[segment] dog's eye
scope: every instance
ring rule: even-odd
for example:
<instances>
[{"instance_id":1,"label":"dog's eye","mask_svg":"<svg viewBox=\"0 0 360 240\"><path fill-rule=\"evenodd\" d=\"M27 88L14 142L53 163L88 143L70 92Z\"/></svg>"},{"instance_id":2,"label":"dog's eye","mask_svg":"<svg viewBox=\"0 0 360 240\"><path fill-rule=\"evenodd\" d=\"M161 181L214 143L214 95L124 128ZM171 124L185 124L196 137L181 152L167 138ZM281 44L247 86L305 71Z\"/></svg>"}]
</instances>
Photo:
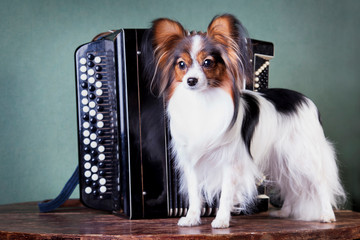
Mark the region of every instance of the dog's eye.
<instances>
[{"instance_id":1,"label":"dog's eye","mask_svg":"<svg viewBox=\"0 0 360 240\"><path fill-rule=\"evenodd\" d=\"M210 59L205 59L203 63L203 67L208 68L213 67L214 63L214 61Z\"/></svg>"},{"instance_id":2,"label":"dog's eye","mask_svg":"<svg viewBox=\"0 0 360 240\"><path fill-rule=\"evenodd\" d=\"M181 70L185 70L187 66L186 65L184 61L180 61L179 63L178 61L178 65L180 69Z\"/></svg>"}]
</instances>

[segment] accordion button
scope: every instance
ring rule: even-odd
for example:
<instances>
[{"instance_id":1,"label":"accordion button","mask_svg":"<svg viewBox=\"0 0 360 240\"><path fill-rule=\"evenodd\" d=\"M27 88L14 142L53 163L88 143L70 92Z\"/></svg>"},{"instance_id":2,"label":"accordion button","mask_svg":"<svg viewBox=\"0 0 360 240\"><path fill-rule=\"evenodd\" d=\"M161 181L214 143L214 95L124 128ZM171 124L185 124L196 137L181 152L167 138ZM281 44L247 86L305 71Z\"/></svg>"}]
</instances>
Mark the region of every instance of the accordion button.
<instances>
[{"instance_id":1,"label":"accordion button","mask_svg":"<svg viewBox=\"0 0 360 240\"><path fill-rule=\"evenodd\" d=\"M93 174L91 177L91 178L93 181L97 181L98 179L98 175L97 174Z\"/></svg>"},{"instance_id":2,"label":"accordion button","mask_svg":"<svg viewBox=\"0 0 360 240\"><path fill-rule=\"evenodd\" d=\"M84 165L85 170L86 169L90 169L91 168L91 164L88 162L87 161Z\"/></svg>"},{"instance_id":3,"label":"accordion button","mask_svg":"<svg viewBox=\"0 0 360 240\"><path fill-rule=\"evenodd\" d=\"M93 67L94 65L95 64L91 61L89 61L87 65L90 67Z\"/></svg>"},{"instance_id":4,"label":"accordion button","mask_svg":"<svg viewBox=\"0 0 360 240\"><path fill-rule=\"evenodd\" d=\"M105 176L105 172L106 173L104 170L100 170L99 173L100 176ZM102 178L102 179L106 180L103 178ZM100 180L101 180L101 179L100 178ZM105 183L104 182L104 184L105 184Z\"/></svg>"},{"instance_id":5,"label":"accordion button","mask_svg":"<svg viewBox=\"0 0 360 240\"><path fill-rule=\"evenodd\" d=\"M92 101L89 103L89 107L91 108L94 108L96 105L96 103Z\"/></svg>"},{"instance_id":6,"label":"accordion button","mask_svg":"<svg viewBox=\"0 0 360 240\"><path fill-rule=\"evenodd\" d=\"M95 78L93 77L89 77L88 82L91 84L95 83Z\"/></svg>"},{"instance_id":7,"label":"accordion button","mask_svg":"<svg viewBox=\"0 0 360 240\"><path fill-rule=\"evenodd\" d=\"M89 107L88 106L84 106L83 108L83 112L87 113L88 111L89 113Z\"/></svg>"},{"instance_id":8,"label":"accordion button","mask_svg":"<svg viewBox=\"0 0 360 240\"><path fill-rule=\"evenodd\" d=\"M105 159L105 154L100 154L98 158L100 161L106 160Z\"/></svg>"},{"instance_id":9,"label":"accordion button","mask_svg":"<svg viewBox=\"0 0 360 240\"><path fill-rule=\"evenodd\" d=\"M89 60L94 60L94 58L95 58L93 54L88 54L87 56Z\"/></svg>"},{"instance_id":10,"label":"accordion button","mask_svg":"<svg viewBox=\"0 0 360 240\"><path fill-rule=\"evenodd\" d=\"M84 150L84 152L89 153L90 153L91 149L89 147L85 147Z\"/></svg>"},{"instance_id":11,"label":"accordion button","mask_svg":"<svg viewBox=\"0 0 360 240\"><path fill-rule=\"evenodd\" d=\"M92 188L90 187L86 187L85 189L85 193L88 194L90 194L92 192Z\"/></svg>"},{"instance_id":12,"label":"accordion button","mask_svg":"<svg viewBox=\"0 0 360 240\"><path fill-rule=\"evenodd\" d=\"M92 157L93 156L97 156L98 154L99 153L95 150L91 150Z\"/></svg>"},{"instance_id":13,"label":"accordion button","mask_svg":"<svg viewBox=\"0 0 360 240\"><path fill-rule=\"evenodd\" d=\"M90 143L90 139L89 138L85 138L83 141L83 142L85 145L89 145Z\"/></svg>"},{"instance_id":14,"label":"accordion button","mask_svg":"<svg viewBox=\"0 0 360 240\"><path fill-rule=\"evenodd\" d=\"M96 72L97 71L101 71L102 69L102 67L98 65L95 67Z\"/></svg>"},{"instance_id":15,"label":"accordion button","mask_svg":"<svg viewBox=\"0 0 360 240\"><path fill-rule=\"evenodd\" d=\"M85 74L81 74L80 79L82 80L86 80L87 79L87 75Z\"/></svg>"},{"instance_id":16,"label":"accordion button","mask_svg":"<svg viewBox=\"0 0 360 240\"><path fill-rule=\"evenodd\" d=\"M88 73L89 76L95 75L93 74L95 73L93 69L89 69L87 73Z\"/></svg>"},{"instance_id":17,"label":"accordion button","mask_svg":"<svg viewBox=\"0 0 360 240\"><path fill-rule=\"evenodd\" d=\"M90 116L94 117L96 114L96 112L93 108L92 111L91 109L89 113L90 115Z\"/></svg>"},{"instance_id":18,"label":"accordion button","mask_svg":"<svg viewBox=\"0 0 360 240\"><path fill-rule=\"evenodd\" d=\"M96 87L99 88L103 87L102 86L102 82L101 81L97 81L96 83Z\"/></svg>"},{"instance_id":19,"label":"accordion button","mask_svg":"<svg viewBox=\"0 0 360 240\"><path fill-rule=\"evenodd\" d=\"M95 190L91 193L93 193L93 195L97 196L99 194L97 190Z\"/></svg>"},{"instance_id":20,"label":"accordion button","mask_svg":"<svg viewBox=\"0 0 360 240\"><path fill-rule=\"evenodd\" d=\"M97 127L99 128L103 128L104 126L104 122L100 121L97 123Z\"/></svg>"},{"instance_id":21,"label":"accordion button","mask_svg":"<svg viewBox=\"0 0 360 240\"><path fill-rule=\"evenodd\" d=\"M101 145L98 147L98 151L100 152L104 152L105 151L105 147Z\"/></svg>"},{"instance_id":22,"label":"accordion button","mask_svg":"<svg viewBox=\"0 0 360 240\"><path fill-rule=\"evenodd\" d=\"M80 71L84 73L84 72L88 71L87 70L86 66L81 66L80 69Z\"/></svg>"},{"instance_id":23,"label":"accordion button","mask_svg":"<svg viewBox=\"0 0 360 240\"><path fill-rule=\"evenodd\" d=\"M97 98L96 100L98 104L104 103L102 102L105 101L101 98Z\"/></svg>"},{"instance_id":24,"label":"accordion button","mask_svg":"<svg viewBox=\"0 0 360 240\"><path fill-rule=\"evenodd\" d=\"M103 111L104 108L101 106L97 106L97 110L99 111Z\"/></svg>"},{"instance_id":25,"label":"accordion button","mask_svg":"<svg viewBox=\"0 0 360 240\"><path fill-rule=\"evenodd\" d=\"M103 93L104 92L100 89L99 89L97 90L96 91L96 95L101 96Z\"/></svg>"},{"instance_id":26,"label":"accordion button","mask_svg":"<svg viewBox=\"0 0 360 240\"><path fill-rule=\"evenodd\" d=\"M84 120L89 120L89 115L88 114L84 114L83 117Z\"/></svg>"},{"instance_id":27,"label":"accordion button","mask_svg":"<svg viewBox=\"0 0 360 240\"><path fill-rule=\"evenodd\" d=\"M99 168L104 168L105 166L105 162L100 162L98 165Z\"/></svg>"},{"instance_id":28,"label":"accordion button","mask_svg":"<svg viewBox=\"0 0 360 240\"><path fill-rule=\"evenodd\" d=\"M100 129L97 133L99 136L103 136L104 134L105 133L101 130Z\"/></svg>"},{"instance_id":29,"label":"accordion button","mask_svg":"<svg viewBox=\"0 0 360 240\"><path fill-rule=\"evenodd\" d=\"M91 93L89 94L89 98L93 100L94 99L96 98L95 94Z\"/></svg>"},{"instance_id":30,"label":"accordion button","mask_svg":"<svg viewBox=\"0 0 360 240\"><path fill-rule=\"evenodd\" d=\"M86 58L82 57L84 58L80 58L80 61L79 59L80 64L86 64Z\"/></svg>"},{"instance_id":31,"label":"accordion button","mask_svg":"<svg viewBox=\"0 0 360 240\"><path fill-rule=\"evenodd\" d=\"M97 129L96 126L91 126L90 129L91 132L96 132Z\"/></svg>"},{"instance_id":32,"label":"accordion button","mask_svg":"<svg viewBox=\"0 0 360 240\"><path fill-rule=\"evenodd\" d=\"M103 120L103 114L99 113L98 115L97 113L97 119L99 120Z\"/></svg>"},{"instance_id":33,"label":"accordion button","mask_svg":"<svg viewBox=\"0 0 360 240\"><path fill-rule=\"evenodd\" d=\"M99 143L102 143L103 141L102 137L101 139L100 137L98 140Z\"/></svg>"},{"instance_id":34,"label":"accordion button","mask_svg":"<svg viewBox=\"0 0 360 240\"><path fill-rule=\"evenodd\" d=\"M97 122L96 119L97 118L91 118L90 121L93 125L94 124Z\"/></svg>"},{"instance_id":35,"label":"accordion button","mask_svg":"<svg viewBox=\"0 0 360 240\"><path fill-rule=\"evenodd\" d=\"M85 128L85 129L89 128L90 125L89 122L84 122L83 124L83 128Z\"/></svg>"},{"instance_id":36,"label":"accordion button","mask_svg":"<svg viewBox=\"0 0 360 240\"><path fill-rule=\"evenodd\" d=\"M82 96L85 97L88 95L88 91L86 90L82 90L81 93Z\"/></svg>"},{"instance_id":37,"label":"accordion button","mask_svg":"<svg viewBox=\"0 0 360 240\"><path fill-rule=\"evenodd\" d=\"M97 142L93 141L90 143L91 148L92 147L93 148L97 148Z\"/></svg>"},{"instance_id":38,"label":"accordion button","mask_svg":"<svg viewBox=\"0 0 360 240\"><path fill-rule=\"evenodd\" d=\"M92 182L92 186L95 188L98 187L98 183L96 182Z\"/></svg>"},{"instance_id":39,"label":"accordion button","mask_svg":"<svg viewBox=\"0 0 360 240\"><path fill-rule=\"evenodd\" d=\"M91 155L89 154L85 154L84 156L84 160L87 161L89 161L91 159Z\"/></svg>"},{"instance_id":40,"label":"accordion button","mask_svg":"<svg viewBox=\"0 0 360 240\"><path fill-rule=\"evenodd\" d=\"M89 137L90 133L88 130L85 130L83 133L84 138L85 137Z\"/></svg>"},{"instance_id":41,"label":"accordion button","mask_svg":"<svg viewBox=\"0 0 360 240\"><path fill-rule=\"evenodd\" d=\"M98 56L94 58L94 62L96 63L100 63L101 61L101 57Z\"/></svg>"},{"instance_id":42,"label":"accordion button","mask_svg":"<svg viewBox=\"0 0 360 240\"><path fill-rule=\"evenodd\" d=\"M96 166L92 166L91 169L92 172L94 173L98 172L98 167Z\"/></svg>"},{"instance_id":43,"label":"accordion button","mask_svg":"<svg viewBox=\"0 0 360 240\"><path fill-rule=\"evenodd\" d=\"M89 88L90 91L95 91L96 88L94 87L96 86L90 85Z\"/></svg>"},{"instance_id":44,"label":"accordion button","mask_svg":"<svg viewBox=\"0 0 360 240\"><path fill-rule=\"evenodd\" d=\"M98 73L95 75L95 78L99 80L102 79L102 75Z\"/></svg>"},{"instance_id":45,"label":"accordion button","mask_svg":"<svg viewBox=\"0 0 360 240\"><path fill-rule=\"evenodd\" d=\"M103 193L105 193L107 189L105 186L101 186L100 188L100 192Z\"/></svg>"},{"instance_id":46,"label":"accordion button","mask_svg":"<svg viewBox=\"0 0 360 240\"><path fill-rule=\"evenodd\" d=\"M84 176L88 178L91 176L91 171L87 170L86 172L85 170Z\"/></svg>"},{"instance_id":47,"label":"accordion button","mask_svg":"<svg viewBox=\"0 0 360 240\"><path fill-rule=\"evenodd\" d=\"M87 98L83 98L81 101L83 105L87 105L88 103L88 99Z\"/></svg>"},{"instance_id":48,"label":"accordion button","mask_svg":"<svg viewBox=\"0 0 360 240\"><path fill-rule=\"evenodd\" d=\"M106 183L106 179L105 178L101 178L99 181L99 182L101 185L105 185ZM103 172L103 171L102 170L102 172ZM100 173L100 172L99 171L99 173Z\"/></svg>"},{"instance_id":49,"label":"accordion button","mask_svg":"<svg viewBox=\"0 0 360 240\"><path fill-rule=\"evenodd\" d=\"M98 136L94 133L93 132L90 136L91 141L92 140L95 140L97 137Z\"/></svg>"},{"instance_id":50,"label":"accordion button","mask_svg":"<svg viewBox=\"0 0 360 240\"><path fill-rule=\"evenodd\" d=\"M86 185L90 185L92 182L90 179L86 178L85 181Z\"/></svg>"}]
</instances>

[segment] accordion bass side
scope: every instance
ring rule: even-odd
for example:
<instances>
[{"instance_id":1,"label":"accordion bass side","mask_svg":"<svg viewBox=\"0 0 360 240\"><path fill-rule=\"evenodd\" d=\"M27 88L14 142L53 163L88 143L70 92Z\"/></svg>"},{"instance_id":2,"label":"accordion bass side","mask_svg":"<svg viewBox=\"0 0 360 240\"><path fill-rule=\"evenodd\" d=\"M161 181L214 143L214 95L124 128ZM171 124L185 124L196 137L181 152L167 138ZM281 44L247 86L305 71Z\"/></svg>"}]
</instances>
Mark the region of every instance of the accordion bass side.
<instances>
[{"instance_id":1,"label":"accordion bass side","mask_svg":"<svg viewBox=\"0 0 360 240\"><path fill-rule=\"evenodd\" d=\"M179 174L175 171L168 144L170 138L165 117L163 100L151 94L142 75L141 48L141 42L146 29L122 29L98 35L94 40L77 48L75 54L79 162L80 176L80 197L83 204L91 208L109 211L127 216L131 219L181 216L186 214L187 202L179 192ZM269 61L273 56L273 43L253 40L253 51L254 81L246 84L246 88L257 91L268 87L268 77ZM216 212L216 199L213 206L204 206L202 215L210 215ZM267 202L258 205L259 210L267 208ZM258 192L264 193L263 189Z\"/></svg>"}]
</instances>

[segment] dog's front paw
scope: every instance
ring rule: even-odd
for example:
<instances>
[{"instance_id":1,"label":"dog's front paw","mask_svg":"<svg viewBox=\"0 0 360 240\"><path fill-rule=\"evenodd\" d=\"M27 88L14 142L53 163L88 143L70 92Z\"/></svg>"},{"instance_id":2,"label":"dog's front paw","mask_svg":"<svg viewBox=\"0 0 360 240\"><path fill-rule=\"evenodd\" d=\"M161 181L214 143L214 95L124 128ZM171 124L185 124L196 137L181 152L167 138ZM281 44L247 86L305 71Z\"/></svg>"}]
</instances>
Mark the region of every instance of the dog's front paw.
<instances>
[{"instance_id":1,"label":"dog's front paw","mask_svg":"<svg viewBox=\"0 0 360 240\"><path fill-rule=\"evenodd\" d=\"M178 226L188 227L192 226L196 226L201 224L200 218L195 217L191 217L187 216L186 217L182 217L178 222Z\"/></svg>"},{"instance_id":2,"label":"dog's front paw","mask_svg":"<svg viewBox=\"0 0 360 240\"><path fill-rule=\"evenodd\" d=\"M212 228L228 228L229 226L229 220L228 218L224 219L226 218L218 218L218 217L214 219L211 224Z\"/></svg>"},{"instance_id":3,"label":"dog's front paw","mask_svg":"<svg viewBox=\"0 0 360 240\"><path fill-rule=\"evenodd\" d=\"M334 213L335 212L331 212L323 214L320 218L320 222L324 223L328 223L335 222L336 220Z\"/></svg>"}]
</instances>

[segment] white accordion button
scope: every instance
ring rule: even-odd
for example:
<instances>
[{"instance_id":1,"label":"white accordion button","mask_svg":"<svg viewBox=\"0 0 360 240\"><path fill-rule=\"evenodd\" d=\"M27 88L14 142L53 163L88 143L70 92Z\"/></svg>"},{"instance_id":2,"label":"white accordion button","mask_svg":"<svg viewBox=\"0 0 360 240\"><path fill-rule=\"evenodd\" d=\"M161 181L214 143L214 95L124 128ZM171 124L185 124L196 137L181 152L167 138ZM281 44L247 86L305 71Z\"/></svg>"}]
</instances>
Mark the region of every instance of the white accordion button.
<instances>
[{"instance_id":1,"label":"white accordion button","mask_svg":"<svg viewBox=\"0 0 360 240\"><path fill-rule=\"evenodd\" d=\"M101 61L101 57L97 56L96 58L95 56L94 62L96 63L100 63Z\"/></svg>"},{"instance_id":2,"label":"white accordion button","mask_svg":"<svg viewBox=\"0 0 360 240\"><path fill-rule=\"evenodd\" d=\"M98 175L97 174L93 174L91 177L91 178L93 181L97 181L98 179Z\"/></svg>"},{"instance_id":3,"label":"white accordion button","mask_svg":"<svg viewBox=\"0 0 360 240\"><path fill-rule=\"evenodd\" d=\"M102 86L102 82L98 81L96 83L96 87L101 88Z\"/></svg>"},{"instance_id":4,"label":"white accordion button","mask_svg":"<svg viewBox=\"0 0 360 240\"><path fill-rule=\"evenodd\" d=\"M98 115L97 113L97 119L99 120L103 120L103 114L99 113Z\"/></svg>"},{"instance_id":5,"label":"white accordion button","mask_svg":"<svg viewBox=\"0 0 360 240\"><path fill-rule=\"evenodd\" d=\"M105 160L105 154L100 154L98 157L99 160L101 161Z\"/></svg>"},{"instance_id":6,"label":"white accordion button","mask_svg":"<svg viewBox=\"0 0 360 240\"><path fill-rule=\"evenodd\" d=\"M100 185L105 185L106 183L106 179L105 178L101 178L99 181Z\"/></svg>"},{"instance_id":7,"label":"white accordion button","mask_svg":"<svg viewBox=\"0 0 360 240\"><path fill-rule=\"evenodd\" d=\"M87 98L83 98L81 101L83 105L87 105L88 103L88 99ZM87 96L87 91L86 94ZM85 91L86 91L86 90L85 89Z\"/></svg>"},{"instance_id":8,"label":"white accordion button","mask_svg":"<svg viewBox=\"0 0 360 240\"><path fill-rule=\"evenodd\" d=\"M96 90L96 94L99 96L100 96L104 93L103 92L101 89L97 89L99 90Z\"/></svg>"},{"instance_id":9,"label":"white accordion button","mask_svg":"<svg viewBox=\"0 0 360 240\"><path fill-rule=\"evenodd\" d=\"M98 171L98 167L96 166L92 166L91 169L92 172L95 173Z\"/></svg>"},{"instance_id":10,"label":"white accordion button","mask_svg":"<svg viewBox=\"0 0 360 240\"><path fill-rule=\"evenodd\" d=\"M83 128L87 129L87 128L91 127L90 126L89 122L84 122L83 124Z\"/></svg>"},{"instance_id":11,"label":"white accordion button","mask_svg":"<svg viewBox=\"0 0 360 240\"><path fill-rule=\"evenodd\" d=\"M86 58L81 58L79 62L81 63L79 64L86 64Z\"/></svg>"},{"instance_id":12,"label":"white accordion button","mask_svg":"<svg viewBox=\"0 0 360 240\"><path fill-rule=\"evenodd\" d=\"M95 73L93 69L89 69L87 73L88 73L89 76L95 75L93 74Z\"/></svg>"},{"instance_id":13,"label":"white accordion button","mask_svg":"<svg viewBox=\"0 0 360 240\"><path fill-rule=\"evenodd\" d=\"M97 127L99 128L103 128L104 126L104 122L100 121L97 123Z\"/></svg>"},{"instance_id":14,"label":"white accordion button","mask_svg":"<svg viewBox=\"0 0 360 240\"><path fill-rule=\"evenodd\" d=\"M87 79L87 75L85 74L83 74L80 76L81 80L86 80Z\"/></svg>"},{"instance_id":15,"label":"white accordion button","mask_svg":"<svg viewBox=\"0 0 360 240\"><path fill-rule=\"evenodd\" d=\"M90 108L94 108L96 106L95 102L91 101L89 104L89 106Z\"/></svg>"},{"instance_id":16,"label":"white accordion button","mask_svg":"<svg viewBox=\"0 0 360 240\"><path fill-rule=\"evenodd\" d=\"M89 154L85 154L84 156L84 160L87 161L89 161L91 159L91 155Z\"/></svg>"},{"instance_id":17,"label":"white accordion button","mask_svg":"<svg viewBox=\"0 0 360 240\"><path fill-rule=\"evenodd\" d=\"M82 90L81 93L82 96L84 97L88 95L88 91L86 90Z\"/></svg>"},{"instance_id":18,"label":"white accordion button","mask_svg":"<svg viewBox=\"0 0 360 240\"><path fill-rule=\"evenodd\" d=\"M84 165L85 170L86 169L90 169L91 168L91 164L88 162L87 161Z\"/></svg>"},{"instance_id":19,"label":"white accordion button","mask_svg":"<svg viewBox=\"0 0 360 240\"><path fill-rule=\"evenodd\" d=\"M90 77L88 80L89 83L92 84L95 82L95 78L94 77Z\"/></svg>"},{"instance_id":20,"label":"white accordion button","mask_svg":"<svg viewBox=\"0 0 360 240\"><path fill-rule=\"evenodd\" d=\"M80 69L81 72L86 72L87 70L86 66L81 66Z\"/></svg>"},{"instance_id":21,"label":"white accordion button","mask_svg":"<svg viewBox=\"0 0 360 240\"><path fill-rule=\"evenodd\" d=\"M85 170L84 176L88 178L89 177L91 176L91 171L87 170L86 172Z\"/></svg>"},{"instance_id":22,"label":"white accordion button","mask_svg":"<svg viewBox=\"0 0 360 240\"><path fill-rule=\"evenodd\" d=\"M85 189L85 193L88 194L90 194L92 191L91 187L86 187Z\"/></svg>"},{"instance_id":23,"label":"white accordion button","mask_svg":"<svg viewBox=\"0 0 360 240\"><path fill-rule=\"evenodd\" d=\"M101 145L98 147L98 151L100 152L104 152L105 151L105 147Z\"/></svg>"},{"instance_id":24,"label":"white accordion button","mask_svg":"<svg viewBox=\"0 0 360 240\"><path fill-rule=\"evenodd\" d=\"M107 189L105 186L101 186L99 190L100 190L101 193L105 193Z\"/></svg>"}]
</instances>

